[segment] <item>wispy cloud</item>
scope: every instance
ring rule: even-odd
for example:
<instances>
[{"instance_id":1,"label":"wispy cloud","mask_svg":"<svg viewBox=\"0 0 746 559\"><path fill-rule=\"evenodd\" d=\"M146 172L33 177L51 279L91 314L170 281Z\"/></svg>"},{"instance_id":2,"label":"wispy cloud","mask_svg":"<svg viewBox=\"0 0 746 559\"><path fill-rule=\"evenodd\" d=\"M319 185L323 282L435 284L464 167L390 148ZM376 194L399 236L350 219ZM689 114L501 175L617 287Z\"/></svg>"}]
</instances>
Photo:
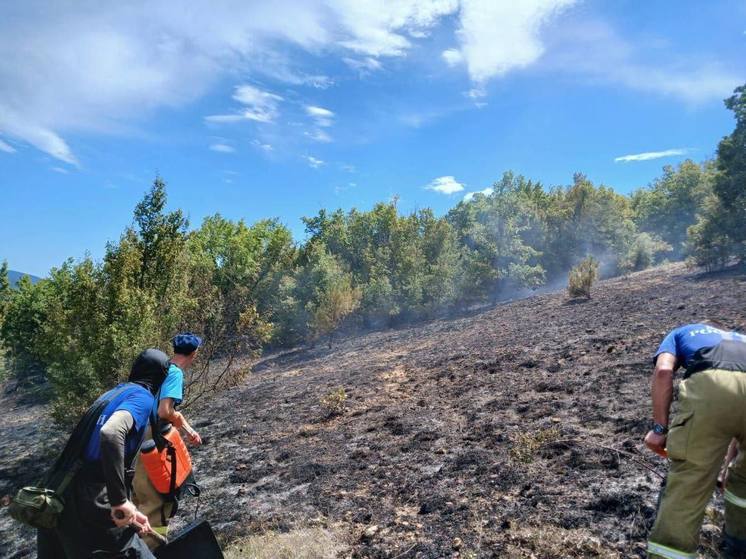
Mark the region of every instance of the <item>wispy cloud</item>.
<instances>
[{"instance_id":1,"label":"wispy cloud","mask_svg":"<svg viewBox=\"0 0 746 559\"><path fill-rule=\"evenodd\" d=\"M334 114L331 110L316 106L306 106L305 108L308 115L313 118L317 126L325 127L329 127L333 125Z\"/></svg>"},{"instance_id":2,"label":"wispy cloud","mask_svg":"<svg viewBox=\"0 0 746 559\"><path fill-rule=\"evenodd\" d=\"M268 153L269 152L273 151L273 146L267 143L264 143L256 139L252 141L252 145L253 145L259 149Z\"/></svg>"},{"instance_id":3,"label":"wispy cloud","mask_svg":"<svg viewBox=\"0 0 746 559\"><path fill-rule=\"evenodd\" d=\"M231 146L227 144L221 143L217 143L210 145L209 149L216 152L223 153L234 153L235 149Z\"/></svg>"},{"instance_id":4,"label":"wispy cloud","mask_svg":"<svg viewBox=\"0 0 746 559\"><path fill-rule=\"evenodd\" d=\"M480 194L487 196L488 196L493 193L493 189L492 187L488 187L480 191L468 192L470 193L465 194L463 199L465 202L469 202L473 199L475 195Z\"/></svg>"},{"instance_id":5,"label":"wispy cloud","mask_svg":"<svg viewBox=\"0 0 746 559\"><path fill-rule=\"evenodd\" d=\"M726 68L719 59L707 57L704 53L696 55L683 55L658 44L652 40L632 41L619 35L617 31L604 21L581 19L553 29L548 39L550 45L542 65L547 69L583 78L593 85L612 84L644 93L675 98L690 104L698 104L724 98L743 81L739 73Z\"/></svg>"},{"instance_id":6,"label":"wispy cloud","mask_svg":"<svg viewBox=\"0 0 746 559\"><path fill-rule=\"evenodd\" d=\"M464 185L455 180L454 176L444 176L433 179L425 188L425 189L434 191L443 194L450 195L464 190Z\"/></svg>"},{"instance_id":7,"label":"wispy cloud","mask_svg":"<svg viewBox=\"0 0 746 559\"><path fill-rule=\"evenodd\" d=\"M284 99L276 94L262 90L252 85L245 84L236 87L232 98L245 106L233 114L212 115L205 117L205 121L213 123L227 123L238 122L244 120L249 120L264 123L272 123L279 114L278 107L279 103Z\"/></svg>"},{"instance_id":8,"label":"wispy cloud","mask_svg":"<svg viewBox=\"0 0 746 559\"><path fill-rule=\"evenodd\" d=\"M303 156L303 158L307 163L309 166L315 169L319 168L324 165L325 165L325 161L316 158L312 156Z\"/></svg>"},{"instance_id":9,"label":"wispy cloud","mask_svg":"<svg viewBox=\"0 0 746 559\"><path fill-rule=\"evenodd\" d=\"M343 60L350 68L358 72L363 77L371 73L382 69L382 63L377 59L372 57L368 57L361 59L359 59L344 57Z\"/></svg>"},{"instance_id":10,"label":"wispy cloud","mask_svg":"<svg viewBox=\"0 0 746 559\"><path fill-rule=\"evenodd\" d=\"M52 169L51 170L57 173L62 174L68 174L69 172L68 170L62 167L52 167Z\"/></svg>"},{"instance_id":11,"label":"wispy cloud","mask_svg":"<svg viewBox=\"0 0 746 559\"><path fill-rule=\"evenodd\" d=\"M12 146L2 140L0 140L0 151L2 151L8 153L15 153L16 151Z\"/></svg>"},{"instance_id":12,"label":"wispy cloud","mask_svg":"<svg viewBox=\"0 0 746 559\"><path fill-rule=\"evenodd\" d=\"M690 150L687 148L678 148L674 149L671 149L660 151L637 153L639 154L631 154L617 157L613 160L616 162L628 162L645 161L687 154Z\"/></svg>"},{"instance_id":13,"label":"wispy cloud","mask_svg":"<svg viewBox=\"0 0 746 559\"><path fill-rule=\"evenodd\" d=\"M320 129L316 129L316 130L304 132L304 135L314 141L324 143L328 143L332 142L332 137L325 131Z\"/></svg>"}]
</instances>

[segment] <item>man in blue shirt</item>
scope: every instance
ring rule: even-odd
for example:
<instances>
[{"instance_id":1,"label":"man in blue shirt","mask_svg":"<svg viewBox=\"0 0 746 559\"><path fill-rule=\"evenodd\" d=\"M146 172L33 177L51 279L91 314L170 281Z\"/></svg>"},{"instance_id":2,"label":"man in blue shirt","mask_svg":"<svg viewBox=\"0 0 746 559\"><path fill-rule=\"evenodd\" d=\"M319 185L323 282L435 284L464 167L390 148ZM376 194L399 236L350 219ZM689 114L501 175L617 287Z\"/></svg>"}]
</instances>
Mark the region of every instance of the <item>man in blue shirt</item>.
<instances>
[{"instance_id":1,"label":"man in blue shirt","mask_svg":"<svg viewBox=\"0 0 746 559\"><path fill-rule=\"evenodd\" d=\"M725 491L726 511L724 546L726 557L746 557L746 456L743 451L746 438L746 336L738 332L724 330L711 324L697 323L676 328L665 337L654 357L655 369L652 382L653 427L645 437L645 444L653 451L671 460L666 485L662 492L656 520L649 537L648 552L650 556L671 559L693 559L697 557L699 532L705 510L715 488L719 471L730 442L735 438L739 447L738 457L730 467ZM669 424L669 412L673 397L673 374L680 366L686 370L679 385L678 410Z\"/></svg>"},{"instance_id":2,"label":"man in blue shirt","mask_svg":"<svg viewBox=\"0 0 746 559\"><path fill-rule=\"evenodd\" d=\"M152 412L160 424L169 423L174 427L183 431L191 444L198 445L202 442L200 435L194 430L186 419L176 408L183 401L184 381L184 371L190 367L196 358L198 349L202 343L201 337L188 332L176 335L172 341L174 353L171 359L168 374L152 406ZM174 511L174 503L156 490L148 476L142 461L138 460L135 470L133 485L135 494L134 500L139 510L146 514L154 531L163 536L167 534L168 522ZM154 536L145 535L144 539L150 548L155 549L160 543ZM146 440L153 437L148 430L145 435Z\"/></svg>"},{"instance_id":3,"label":"man in blue shirt","mask_svg":"<svg viewBox=\"0 0 746 559\"><path fill-rule=\"evenodd\" d=\"M133 460L148 426L155 393L159 390L168 370L168 356L157 350L146 350L135 360L127 383L120 385L101 396L97 402L102 406L108 402L95 420L95 424L81 432L76 429L64 452L70 454L73 463L82 463L76 471L71 469L74 464L62 459L49 475L50 480L66 477L69 472L75 471L74 477L63 493L65 505L56 530L38 530L38 558L43 559L75 558L101 555L153 559L152 555L138 533L145 534L151 530L147 517L129 500L131 488L127 471Z\"/></svg>"}]
</instances>

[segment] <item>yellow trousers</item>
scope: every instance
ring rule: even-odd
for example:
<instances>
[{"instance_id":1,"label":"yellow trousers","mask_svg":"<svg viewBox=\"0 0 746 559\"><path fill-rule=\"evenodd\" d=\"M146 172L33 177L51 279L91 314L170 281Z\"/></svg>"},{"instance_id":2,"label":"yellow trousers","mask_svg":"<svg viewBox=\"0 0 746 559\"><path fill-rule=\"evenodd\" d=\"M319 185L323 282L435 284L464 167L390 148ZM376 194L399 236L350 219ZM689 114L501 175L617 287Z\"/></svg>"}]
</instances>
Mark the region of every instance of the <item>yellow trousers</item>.
<instances>
[{"instance_id":1,"label":"yellow trousers","mask_svg":"<svg viewBox=\"0 0 746 559\"><path fill-rule=\"evenodd\" d=\"M731 439L735 437L739 443L739 456L730 468L725 494L726 504L725 535L746 541L746 456L746 373L713 369L696 373L681 383L679 389L679 408L670 424L667 445L670 467L655 523L649 537L648 556L669 559L695 559L699 541L699 533L706 507L715 489L718 474Z\"/></svg>"}]
</instances>

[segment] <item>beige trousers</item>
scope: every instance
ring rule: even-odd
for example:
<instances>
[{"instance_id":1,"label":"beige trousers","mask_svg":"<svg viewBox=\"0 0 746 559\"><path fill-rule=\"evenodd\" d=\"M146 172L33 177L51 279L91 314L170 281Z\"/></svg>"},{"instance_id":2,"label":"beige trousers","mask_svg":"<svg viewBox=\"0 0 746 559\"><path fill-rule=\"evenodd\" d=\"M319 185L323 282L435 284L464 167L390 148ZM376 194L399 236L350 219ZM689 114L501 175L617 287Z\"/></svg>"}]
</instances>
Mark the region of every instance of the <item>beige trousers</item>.
<instances>
[{"instance_id":1,"label":"beige trousers","mask_svg":"<svg viewBox=\"0 0 746 559\"><path fill-rule=\"evenodd\" d=\"M173 503L165 502L164 497L155 489L150 480L139 455L135 465L135 472L133 482L133 502L138 509L147 516L150 524L154 531L165 537L168 530L168 520L172 511ZM160 543L150 535L142 535L143 539L151 550L155 549ZM147 427L144 439L152 439L151 427Z\"/></svg>"},{"instance_id":2,"label":"beige trousers","mask_svg":"<svg viewBox=\"0 0 746 559\"><path fill-rule=\"evenodd\" d=\"M735 437L739 443L739 456L730 468L725 494L726 506L725 533L735 538L746 539L746 456L746 373L714 369L696 373L679 385L679 408L670 424L667 445L670 467L655 523L649 537L648 548L649 556L670 559L696 559L700 529L706 508L715 488L718 474L731 439Z\"/></svg>"}]
</instances>

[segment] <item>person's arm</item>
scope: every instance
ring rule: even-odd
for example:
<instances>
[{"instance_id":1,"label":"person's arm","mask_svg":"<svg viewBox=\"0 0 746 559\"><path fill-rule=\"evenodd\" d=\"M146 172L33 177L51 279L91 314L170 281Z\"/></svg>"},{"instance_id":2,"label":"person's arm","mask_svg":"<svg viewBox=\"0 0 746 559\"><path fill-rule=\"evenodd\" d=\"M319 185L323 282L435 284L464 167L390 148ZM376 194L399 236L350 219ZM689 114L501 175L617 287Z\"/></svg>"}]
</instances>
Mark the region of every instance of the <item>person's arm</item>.
<instances>
[{"instance_id":1,"label":"person's arm","mask_svg":"<svg viewBox=\"0 0 746 559\"><path fill-rule=\"evenodd\" d=\"M173 398L164 398L159 402L158 411L158 416L165 421L169 422L175 427L179 429L183 429L187 435L190 442L195 445L199 445L202 441L200 436L190 425L184 416L180 412L176 411Z\"/></svg>"},{"instance_id":2,"label":"person's arm","mask_svg":"<svg viewBox=\"0 0 746 559\"><path fill-rule=\"evenodd\" d=\"M101 428L100 435L100 447L102 467L113 520L117 526L126 526L136 521L143 531L147 532L151 530L147 517L138 511L132 502L128 500L125 478L125 451L127 435L134 426L134 418L128 411L120 410L113 413Z\"/></svg>"},{"instance_id":3,"label":"person's arm","mask_svg":"<svg viewBox=\"0 0 746 559\"><path fill-rule=\"evenodd\" d=\"M102 427L100 433L100 446L102 466L110 504L114 507L123 504L127 499L127 492L125 482L125 443L127 435L134 425L134 419L128 411L115 411Z\"/></svg>"},{"instance_id":4,"label":"person's arm","mask_svg":"<svg viewBox=\"0 0 746 559\"><path fill-rule=\"evenodd\" d=\"M673 375L676 368L676 356L670 353L661 353L657 358L652 380L651 390L653 413L653 421L667 428L669 421L670 406L673 396ZM658 434L651 430L645 437L645 443L649 449L662 456L666 456L665 447L667 438L666 434Z\"/></svg>"}]
</instances>

